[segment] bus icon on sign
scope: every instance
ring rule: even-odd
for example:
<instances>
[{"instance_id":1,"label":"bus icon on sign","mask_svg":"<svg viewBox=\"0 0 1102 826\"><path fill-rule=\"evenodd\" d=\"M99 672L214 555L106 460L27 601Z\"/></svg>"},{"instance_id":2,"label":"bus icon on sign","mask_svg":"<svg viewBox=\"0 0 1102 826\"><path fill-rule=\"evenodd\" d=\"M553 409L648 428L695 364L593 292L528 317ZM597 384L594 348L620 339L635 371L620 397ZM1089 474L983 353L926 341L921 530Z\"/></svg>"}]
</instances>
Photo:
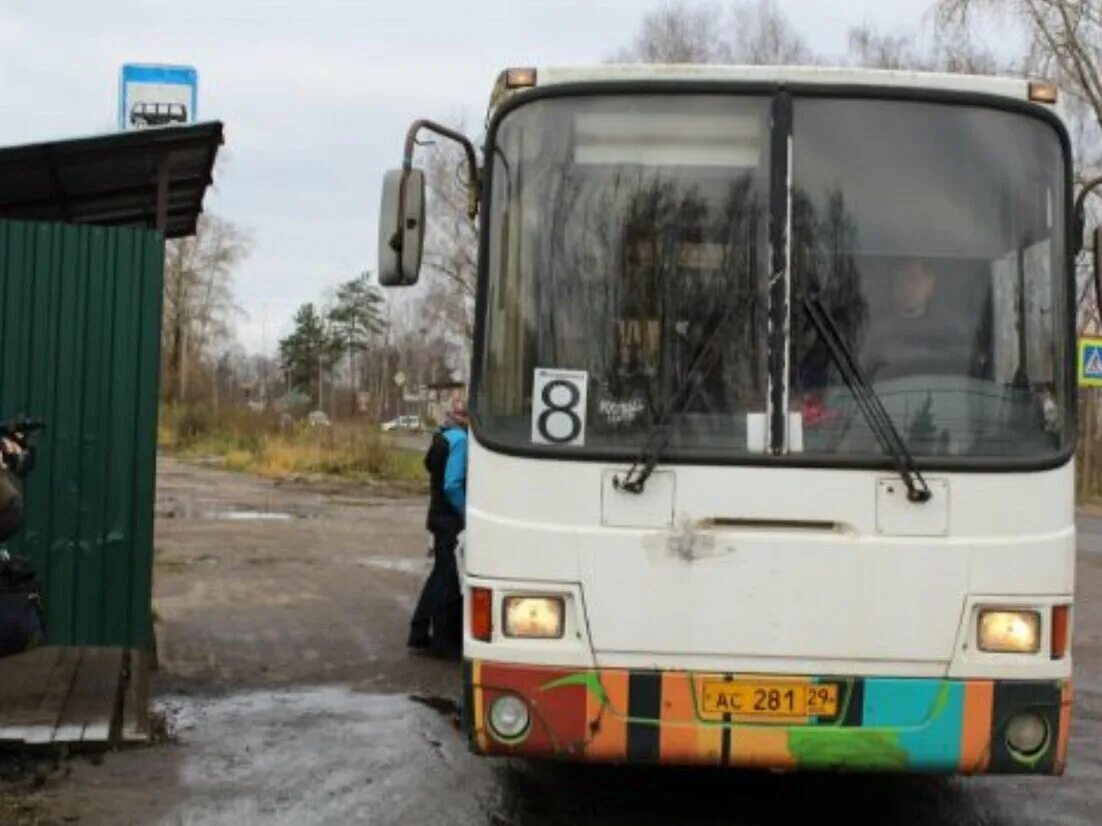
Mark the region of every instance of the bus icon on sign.
<instances>
[{"instance_id":1,"label":"bus icon on sign","mask_svg":"<svg viewBox=\"0 0 1102 826\"><path fill-rule=\"evenodd\" d=\"M174 123L186 124L188 109L186 105L179 103L154 103L140 102L133 105L130 115L130 125L137 128L166 125Z\"/></svg>"},{"instance_id":2,"label":"bus icon on sign","mask_svg":"<svg viewBox=\"0 0 1102 826\"><path fill-rule=\"evenodd\" d=\"M1079 342L1079 386L1102 386L1102 338L1082 337Z\"/></svg>"},{"instance_id":3,"label":"bus icon on sign","mask_svg":"<svg viewBox=\"0 0 1102 826\"><path fill-rule=\"evenodd\" d=\"M138 64L128 64L121 67L118 127L122 131L189 124L196 121L197 93L197 72L193 67L185 66Z\"/></svg>"}]
</instances>

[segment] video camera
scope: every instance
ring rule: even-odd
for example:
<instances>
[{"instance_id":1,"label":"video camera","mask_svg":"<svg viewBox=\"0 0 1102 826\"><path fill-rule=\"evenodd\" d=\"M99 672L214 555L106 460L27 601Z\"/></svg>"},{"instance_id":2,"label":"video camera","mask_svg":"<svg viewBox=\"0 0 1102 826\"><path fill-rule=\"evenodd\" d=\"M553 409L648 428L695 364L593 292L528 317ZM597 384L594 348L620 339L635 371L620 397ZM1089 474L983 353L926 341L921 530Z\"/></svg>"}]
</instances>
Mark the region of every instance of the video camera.
<instances>
[{"instance_id":1,"label":"video camera","mask_svg":"<svg viewBox=\"0 0 1102 826\"><path fill-rule=\"evenodd\" d=\"M23 478L33 470L36 453L32 438L36 432L46 428L43 422L26 418L19 418L0 421L0 439L14 443L18 449L12 451L0 440L0 464L21 478Z\"/></svg>"}]
</instances>

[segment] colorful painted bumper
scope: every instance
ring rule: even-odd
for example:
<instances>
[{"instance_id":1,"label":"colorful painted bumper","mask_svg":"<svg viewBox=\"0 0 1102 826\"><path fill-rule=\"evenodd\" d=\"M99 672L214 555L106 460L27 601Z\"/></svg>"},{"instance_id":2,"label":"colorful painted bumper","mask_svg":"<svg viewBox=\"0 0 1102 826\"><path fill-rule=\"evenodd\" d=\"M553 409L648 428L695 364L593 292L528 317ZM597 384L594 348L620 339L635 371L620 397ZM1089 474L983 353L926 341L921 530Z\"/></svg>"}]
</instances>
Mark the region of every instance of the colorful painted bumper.
<instances>
[{"instance_id":1,"label":"colorful painted bumper","mask_svg":"<svg viewBox=\"0 0 1102 826\"><path fill-rule=\"evenodd\" d=\"M703 683L742 677L675 672L563 669L474 662L465 663L465 722L472 750L478 753L600 762L629 762L736 766L795 770L826 769L903 772L1060 774L1064 771L1071 702L1071 681L1007 681L873 678L788 678L799 684L835 685L838 699L835 716L763 721L704 711L701 701ZM1041 719L1046 733L1043 746L1028 755L1009 746L1007 728L1015 717L1024 713ZM516 711L528 711L523 730L502 737L490 720L495 701L508 696L514 697L499 707L498 725L505 721L519 728Z\"/></svg>"}]
</instances>

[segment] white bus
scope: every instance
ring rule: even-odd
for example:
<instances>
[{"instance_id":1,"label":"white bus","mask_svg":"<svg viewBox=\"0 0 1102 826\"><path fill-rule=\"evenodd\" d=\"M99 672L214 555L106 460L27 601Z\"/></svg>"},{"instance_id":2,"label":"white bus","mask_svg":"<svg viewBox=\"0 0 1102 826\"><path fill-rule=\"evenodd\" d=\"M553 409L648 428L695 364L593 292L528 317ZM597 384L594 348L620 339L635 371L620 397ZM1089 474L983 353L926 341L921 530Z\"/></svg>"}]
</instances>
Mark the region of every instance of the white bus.
<instances>
[{"instance_id":1,"label":"white bus","mask_svg":"<svg viewBox=\"0 0 1102 826\"><path fill-rule=\"evenodd\" d=\"M1023 79L842 69L702 66L507 69L495 85L481 154L464 137L425 120L410 127L404 165L385 178L380 229L380 281L388 287L413 284L420 269L425 208L423 175L411 164L417 136L426 129L459 141L467 151L471 209L480 229L464 582L465 727L474 752L566 760L912 772L1061 774L1065 768L1072 690L1070 639L1074 587L1075 259L1082 232L1073 201L1071 149L1053 85Z\"/></svg>"}]
</instances>

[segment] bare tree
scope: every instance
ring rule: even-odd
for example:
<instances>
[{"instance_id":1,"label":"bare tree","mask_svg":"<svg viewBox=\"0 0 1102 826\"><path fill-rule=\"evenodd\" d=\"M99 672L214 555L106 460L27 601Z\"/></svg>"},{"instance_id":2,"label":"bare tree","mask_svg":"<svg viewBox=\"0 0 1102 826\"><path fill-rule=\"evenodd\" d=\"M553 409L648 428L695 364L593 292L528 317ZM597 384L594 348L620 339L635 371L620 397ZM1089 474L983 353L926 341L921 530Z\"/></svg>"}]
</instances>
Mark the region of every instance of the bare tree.
<instances>
[{"instance_id":1,"label":"bare tree","mask_svg":"<svg viewBox=\"0 0 1102 826\"><path fill-rule=\"evenodd\" d=\"M974 74L1021 73L1023 66L1022 59L1012 59L1001 64L991 52L977 43L967 31L943 31L938 33L935 43L935 53L937 57L933 67L936 70L957 73Z\"/></svg>"},{"instance_id":2,"label":"bare tree","mask_svg":"<svg viewBox=\"0 0 1102 826\"><path fill-rule=\"evenodd\" d=\"M725 7L717 3L691 4L680 0L645 15L631 46L616 53L615 62L674 63L739 63L755 65L810 64L821 65L834 62L811 51L799 32L784 15L774 0L741 0ZM930 47L922 47L913 33L902 31L883 33L867 24L850 29L846 64L880 68L989 74L1002 70L1020 71L1021 60L1002 66L990 52L975 43L966 26L939 25L936 39ZM942 4L998 4L998 0L941 0ZM1014 4L1020 0L1003 0Z\"/></svg>"},{"instance_id":3,"label":"bare tree","mask_svg":"<svg viewBox=\"0 0 1102 826\"><path fill-rule=\"evenodd\" d=\"M850 65L881 69L931 71L974 74L993 74L1000 71L1019 72L1021 65L1020 59L1001 66L992 53L975 43L967 31L942 31L929 47L923 48L918 42L914 33L906 31L884 33L867 24L849 29L847 61Z\"/></svg>"},{"instance_id":4,"label":"bare tree","mask_svg":"<svg viewBox=\"0 0 1102 826\"><path fill-rule=\"evenodd\" d=\"M798 33L777 7L775 0L743 0L728 7L726 16L722 6L713 3L691 5L684 2L673 3L645 16L631 46L620 51L615 58L616 62L673 63L743 63L767 65L822 62L811 51Z\"/></svg>"},{"instance_id":5,"label":"bare tree","mask_svg":"<svg viewBox=\"0 0 1102 826\"><path fill-rule=\"evenodd\" d=\"M927 62L926 57L918 52L913 35L907 34L883 34L867 24L849 29L848 35L848 52L849 62L858 66L891 69L907 69L924 68Z\"/></svg>"},{"instance_id":6,"label":"bare tree","mask_svg":"<svg viewBox=\"0 0 1102 826\"><path fill-rule=\"evenodd\" d=\"M468 196L466 177L466 156L458 146L450 142L442 142L433 146L427 157L425 172L428 203L425 208L428 222L425 244L424 262L429 272L443 278L463 294L473 298L476 290L478 233L476 222L470 219L467 212ZM464 127L460 124L453 128L462 131Z\"/></svg>"},{"instance_id":7,"label":"bare tree","mask_svg":"<svg viewBox=\"0 0 1102 826\"><path fill-rule=\"evenodd\" d=\"M423 259L424 285L415 293L419 317L433 331L467 341L473 337L474 304L478 269L478 225L467 215L468 195L466 177L466 156L460 148L451 142L437 141L426 153L424 162L427 196L426 212L427 226ZM454 124L453 129L463 132L463 124Z\"/></svg>"},{"instance_id":8,"label":"bare tree","mask_svg":"<svg viewBox=\"0 0 1102 826\"><path fill-rule=\"evenodd\" d=\"M464 340L470 340L473 336L474 297L456 289L453 285L438 279L429 283L422 301L422 308L425 319L432 323L434 328Z\"/></svg>"},{"instance_id":9,"label":"bare tree","mask_svg":"<svg viewBox=\"0 0 1102 826\"><path fill-rule=\"evenodd\" d=\"M677 2L645 15L632 45L618 53L616 62L669 63L718 63L730 58L730 45L721 37L720 10L716 5L689 5L683 2Z\"/></svg>"},{"instance_id":10,"label":"bare tree","mask_svg":"<svg viewBox=\"0 0 1102 826\"><path fill-rule=\"evenodd\" d=\"M813 54L799 34L777 7L775 0L758 0L757 4L743 3L736 4L732 9L734 32L732 51L736 61L757 65L803 64L824 62Z\"/></svg>"},{"instance_id":11,"label":"bare tree","mask_svg":"<svg viewBox=\"0 0 1102 826\"><path fill-rule=\"evenodd\" d=\"M226 219L206 214L200 216L195 236L168 241L166 245L164 277L163 326L163 349L166 359L163 372L165 387L175 386L175 400L182 401L187 397L189 367L209 356L218 345L227 343L232 336L233 318L239 311L234 299L232 287L233 270L247 254L249 243L244 231Z\"/></svg>"}]
</instances>

